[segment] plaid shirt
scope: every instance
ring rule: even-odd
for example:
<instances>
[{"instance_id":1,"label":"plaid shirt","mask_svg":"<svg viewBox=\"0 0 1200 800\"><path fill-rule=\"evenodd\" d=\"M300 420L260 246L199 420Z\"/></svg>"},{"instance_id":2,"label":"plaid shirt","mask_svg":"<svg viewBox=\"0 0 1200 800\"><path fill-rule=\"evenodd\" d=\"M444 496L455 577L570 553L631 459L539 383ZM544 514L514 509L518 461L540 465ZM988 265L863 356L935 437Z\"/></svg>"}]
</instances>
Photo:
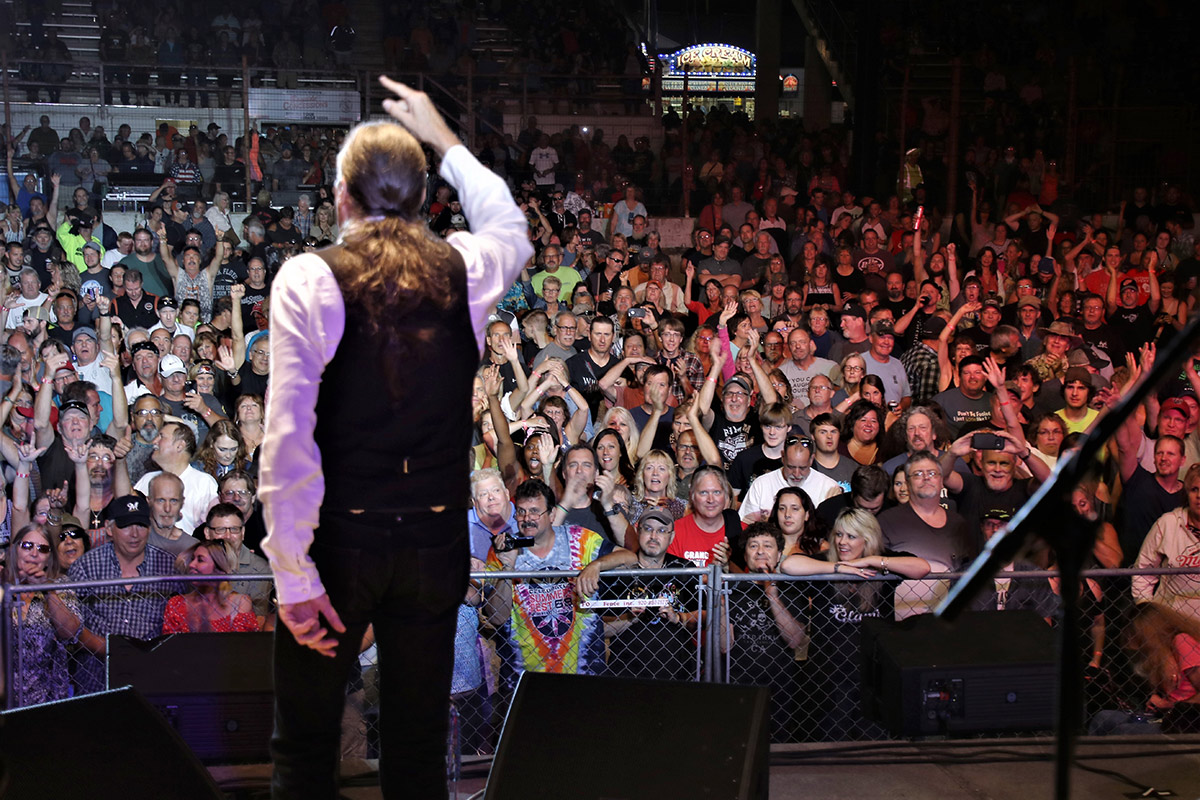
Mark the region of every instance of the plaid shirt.
<instances>
[{"instance_id":1,"label":"plaid shirt","mask_svg":"<svg viewBox=\"0 0 1200 800\"><path fill-rule=\"evenodd\" d=\"M672 369L672 364L680 368L694 392L699 390L704 380L704 373L702 363L696 354L685 351L681 351L679 355L672 359L660 352L657 358L657 362ZM672 370L671 392L677 400L676 405L684 400L688 395Z\"/></svg>"},{"instance_id":2,"label":"plaid shirt","mask_svg":"<svg viewBox=\"0 0 1200 800\"><path fill-rule=\"evenodd\" d=\"M939 383L940 369L936 352L922 342L916 342L901 356L901 362L905 370L912 393L912 401L914 405L926 405L939 391Z\"/></svg>"},{"instance_id":3,"label":"plaid shirt","mask_svg":"<svg viewBox=\"0 0 1200 800\"><path fill-rule=\"evenodd\" d=\"M114 634L145 640L161 634L165 608L170 595L181 592L181 587L176 581L170 583L134 585L129 591L122 585L103 586L88 590L79 590L78 594L84 613L83 623L91 631L99 635ZM105 544L84 554L70 568L68 574L71 581L89 581L120 580L121 568L111 544ZM174 555L151 545L146 545L144 560L138 569L139 576L175 576Z\"/></svg>"}]
</instances>

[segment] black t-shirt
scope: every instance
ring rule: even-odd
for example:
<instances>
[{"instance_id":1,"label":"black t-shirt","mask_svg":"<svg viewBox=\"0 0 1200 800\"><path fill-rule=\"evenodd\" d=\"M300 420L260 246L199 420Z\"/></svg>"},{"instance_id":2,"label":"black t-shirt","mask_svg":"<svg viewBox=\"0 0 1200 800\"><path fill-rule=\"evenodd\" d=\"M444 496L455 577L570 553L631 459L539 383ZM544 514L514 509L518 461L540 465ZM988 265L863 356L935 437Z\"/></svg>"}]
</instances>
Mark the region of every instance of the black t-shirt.
<instances>
[{"instance_id":1,"label":"black t-shirt","mask_svg":"<svg viewBox=\"0 0 1200 800\"><path fill-rule=\"evenodd\" d=\"M241 381L239 386L233 387L234 392L238 395L244 395L253 394L265 398L268 382L268 375L257 375L248 360L238 371Z\"/></svg>"},{"instance_id":2,"label":"black t-shirt","mask_svg":"<svg viewBox=\"0 0 1200 800\"><path fill-rule=\"evenodd\" d=\"M609 673L625 677L685 680L695 675L695 639L683 623L674 624L663 618L660 608L648 608L633 616L627 627L610 640L610 654L607 667ZM615 617L629 614L639 598L656 598L666 595L671 599L671 607L680 614L698 611L696 581L694 577L648 575L605 578L601 584L599 596L602 600L630 600L630 607L601 610L602 615ZM689 560L668 554L664 558L663 569L686 569L694 566Z\"/></svg>"},{"instance_id":3,"label":"black t-shirt","mask_svg":"<svg viewBox=\"0 0 1200 800\"><path fill-rule=\"evenodd\" d=\"M1145 304L1129 308L1119 306L1109 317L1109 326L1115 331L1126 348L1131 347L1136 347L1143 343L1150 341L1153 330L1154 315ZM1124 351L1118 356L1123 359Z\"/></svg>"},{"instance_id":4,"label":"black t-shirt","mask_svg":"<svg viewBox=\"0 0 1200 800\"><path fill-rule=\"evenodd\" d=\"M1027 481L1015 480L1012 486L1000 493L987 487L985 479L970 473L961 473L964 488L954 496L961 514L967 523L973 555L981 550L985 541L982 531L981 518L982 514L994 510L1003 510L1013 515L1030 497Z\"/></svg>"},{"instance_id":5,"label":"black t-shirt","mask_svg":"<svg viewBox=\"0 0 1200 800\"><path fill-rule=\"evenodd\" d=\"M959 388L951 388L934 396L932 400L944 409L952 436L958 437L963 427L969 424L990 421L992 414L990 394L985 392L978 400L967 398Z\"/></svg>"},{"instance_id":6,"label":"black t-shirt","mask_svg":"<svg viewBox=\"0 0 1200 800\"><path fill-rule=\"evenodd\" d=\"M221 184L221 190L240 198L244 192L245 186L245 165L239 162L227 165L223 164L217 165L214 170L214 182Z\"/></svg>"},{"instance_id":7,"label":"black t-shirt","mask_svg":"<svg viewBox=\"0 0 1200 800\"><path fill-rule=\"evenodd\" d=\"M742 494L756 478L781 467L782 461L778 458L770 458L765 456L762 444L757 444L744 449L736 456L728 473L728 478L733 488Z\"/></svg>"},{"instance_id":8,"label":"black t-shirt","mask_svg":"<svg viewBox=\"0 0 1200 800\"><path fill-rule=\"evenodd\" d=\"M1124 486L1122 497L1118 505L1118 534L1123 553L1123 565L1132 565L1136 560L1146 535L1154 524L1162 515L1183 505L1186 496L1182 487L1174 492L1168 492L1158 481L1154 474L1139 465Z\"/></svg>"},{"instance_id":9,"label":"black t-shirt","mask_svg":"<svg viewBox=\"0 0 1200 800\"><path fill-rule=\"evenodd\" d=\"M836 271L832 274L832 279L843 295L850 293L855 295L859 294L865 289L866 285L863 274L856 269L852 269L849 275L843 275Z\"/></svg>"},{"instance_id":10,"label":"black t-shirt","mask_svg":"<svg viewBox=\"0 0 1200 800\"><path fill-rule=\"evenodd\" d=\"M880 513L877 518L883 533L886 549L907 552L935 563L934 570L940 565L952 568L959 568L975 555L977 551L970 543L970 533L966 519L957 512L946 510L946 524L938 529L926 523L908 504L899 504Z\"/></svg>"},{"instance_id":11,"label":"black t-shirt","mask_svg":"<svg viewBox=\"0 0 1200 800\"><path fill-rule=\"evenodd\" d=\"M270 245L281 244L290 244L294 245L298 248L303 242L303 237L298 228L293 225L291 228L284 229L281 225L277 225L274 229L267 231L266 240Z\"/></svg>"},{"instance_id":12,"label":"black t-shirt","mask_svg":"<svg viewBox=\"0 0 1200 800\"><path fill-rule=\"evenodd\" d=\"M248 277L248 272L245 264L239 259L232 257L229 261L219 266L214 281L212 294L214 299L230 295L230 288L233 284L245 281Z\"/></svg>"},{"instance_id":13,"label":"black t-shirt","mask_svg":"<svg viewBox=\"0 0 1200 800\"><path fill-rule=\"evenodd\" d=\"M269 283L261 289L256 289L246 285L245 293L242 298L240 308L243 324L243 331L247 334L265 328L266 319L262 316L263 304L270 295ZM259 324L260 318L264 324Z\"/></svg>"},{"instance_id":14,"label":"black t-shirt","mask_svg":"<svg viewBox=\"0 0 1200 800\"><path fill-rule=\"evenodd\" d=\"M614 359L610 354L608 360L605 364L600 364L592 358L589 350L585 350L570 358L567 362L571 384L580 391L587 401L594 417L596 417L603 395L598 386L599 381L614 364Z\"/></svg>"},{"instance_id":15,"label":"black t-shirt","mask_svg":"<svg viewBox=\"0 0 1200 800\"><path fill-rule=\"evenodd\" d=\"M713 409L713 422L709 429L709 433L721 453L724 469L729 470L738 454L749 446L754 436L755 425L751 420L750 411L744 420L739 422L732 421L727 418L722 408L718 406Z\"/></svg>"},{"instance_id":16,"label":"black t-shirt","mask_svg":"<svg viewBox=\"0 0 1200 800\"><path fill-rule=\"evenodd\" d=\"M160 322L155 308L159 297L155 295L144 291L142 297L136 305L126 296L116 298L114 302L115 314L129 327L142 327L149 328Z\"/></svg>"}]
</instances>

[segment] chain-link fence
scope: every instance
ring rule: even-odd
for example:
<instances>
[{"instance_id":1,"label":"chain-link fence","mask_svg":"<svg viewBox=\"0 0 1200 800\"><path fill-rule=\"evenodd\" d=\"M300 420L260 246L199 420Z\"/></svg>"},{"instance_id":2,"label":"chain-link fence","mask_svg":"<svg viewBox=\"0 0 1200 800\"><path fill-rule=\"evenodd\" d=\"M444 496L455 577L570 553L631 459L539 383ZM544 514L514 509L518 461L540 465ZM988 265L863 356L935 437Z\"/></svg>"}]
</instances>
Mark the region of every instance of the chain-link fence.
<instances>
[{"instance_id":1,"label":"chain-link fence","mask_svg":"<svg viewBox=\"0 0 1200 800\"><path fill-rule=\"evenodd\" d=\"M576 598L572 571L474 573L475 595L460 607L451 698L450 766L493 753L516 681L525 669L671 680L760 684L772 688L772 738L775 743L896 738L864 713L859 640L864 619L901 619L930 611L958 575L938 573L921 580L835 576L733 575L710 569L617 571L604 573L598 593L586 601ZM237 575L218 604L175 575L98 582L5 586L3 604L6 705L13 708L72 697L128 683L128 657L139 641L179 632L259 631L263 664L231 659L223 668L242 674L257 669L269 678L270 576ZM1152 707L1176 697L1146 679L1155 672L1135 594L1177 610L1188 624L1199 624L1200 569L1091 570L1083 586L1080 651L1085 668L1087 719L1098 734L1114 729L1103 722L1144 723L1143 730L1154 731L1164 714ZM348 683L342 757L378 757L379 680L375 651L367 639ZM1031 610L1050 627L1057 627L1062 607L1055 572L1021 570L1003 572L974 600L974 610ZM185 664L176 695L195 690L203 669ZM162 693L173 676L160 674L153 690ZM1019 733L1039 735L1050 731L1034 729Z\"/></svg>"}]
</instances>

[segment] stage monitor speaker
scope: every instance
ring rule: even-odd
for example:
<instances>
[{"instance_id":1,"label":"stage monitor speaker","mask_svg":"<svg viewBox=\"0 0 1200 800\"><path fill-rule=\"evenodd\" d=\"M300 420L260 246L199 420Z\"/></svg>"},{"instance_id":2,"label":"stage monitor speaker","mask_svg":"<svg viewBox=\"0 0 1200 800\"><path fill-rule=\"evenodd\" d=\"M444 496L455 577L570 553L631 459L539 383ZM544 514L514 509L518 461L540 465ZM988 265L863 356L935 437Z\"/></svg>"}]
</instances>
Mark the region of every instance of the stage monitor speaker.
<instances>
[{"instance_id":1,"label":"stage monitor speaker","mask_svg":"<svg viewBox=\"0 0 1200 800\"><path fill-rule=\"evenodd\" d=\"M224 795L181 738L166 723L160 714L131 687L6 712L0 715L0 757L9 780L3 799L50 798L61 800L220 800Z\"/></svg>"},{"instance_id":2,"label":"stage monitor speaker","mask_svg":"<svg viewBox=\"0 0 1200 800\"><path fill-rule=\"evenodd\" d=\"M269 744L273 724L273 633L264 632L238 633L188 633L141 641L113 636L108 639L108 687L134 686L151 705L155 706L204 763L269 762Z\"/></svg>"},{"instance_id":3,"label":"stage monitor speaker","mask_svg":"<svg viewBox=\"0 0 1200 800\"><path fill-rule=\"evenodd\" d=\"M912 736L1046 730L1053 728L1056 705L1056 656L1055 633L1042 617L1031 611L965 612L952 624L927 614L911 617L903 621L863 619L861 647L864 715L881 723L894 734Z\"/></svg>"},{"instance_id":4,"label":"stage monitor speaker","mask_svg":"<svg viewBox=\"0 0 1200 800\"><path fill-rule=\"evenodd\" d=\"M768 797L768 744L769 690L763 687L657 681L525 672L521 677L504 725L487 784L485 800L507 800L568 797L578 800L659 800L670 797L751 799Z\"/></svg>"}]
</instances>

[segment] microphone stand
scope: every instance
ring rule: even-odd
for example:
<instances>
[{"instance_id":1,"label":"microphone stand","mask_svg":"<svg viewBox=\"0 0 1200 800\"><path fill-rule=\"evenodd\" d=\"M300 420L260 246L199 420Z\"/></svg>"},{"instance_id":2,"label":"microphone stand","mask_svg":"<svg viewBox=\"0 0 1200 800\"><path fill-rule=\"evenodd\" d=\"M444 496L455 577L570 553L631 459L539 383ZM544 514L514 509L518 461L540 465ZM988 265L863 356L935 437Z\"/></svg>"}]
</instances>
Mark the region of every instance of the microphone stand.
<instances>
[{"instance_id":1,"label":"microphone stand","mask_svg":"<svg viewBox=\"0 0 1200 800\"><path fill-rule=\"evenodd\" d=\"M1056 751L1055 758L1055 799L1066 800L1070 797L1070 773L1082 712L1082 676L1078 640L1080 627L1079 602L1082 569L1095 537L1098 524L1079 517L1070 504L1071 493L1092 468L1103 446L1152 390L1177 371L1184 359L1191 356L1200 338L1200 314L1195 314L1156 357L1154 365L1124 397L1082 439L1079 449L1060 457L1050 477L1012 518L1004 532L993 537L933 613L942 619L953 620L967 607L973 596L1007 564L1013 561L1028 541L1039 535L1054 547L1058 557L1061 583L1062 618L1059 630L1059 673Z\"/></svg>"}]
</instances>

